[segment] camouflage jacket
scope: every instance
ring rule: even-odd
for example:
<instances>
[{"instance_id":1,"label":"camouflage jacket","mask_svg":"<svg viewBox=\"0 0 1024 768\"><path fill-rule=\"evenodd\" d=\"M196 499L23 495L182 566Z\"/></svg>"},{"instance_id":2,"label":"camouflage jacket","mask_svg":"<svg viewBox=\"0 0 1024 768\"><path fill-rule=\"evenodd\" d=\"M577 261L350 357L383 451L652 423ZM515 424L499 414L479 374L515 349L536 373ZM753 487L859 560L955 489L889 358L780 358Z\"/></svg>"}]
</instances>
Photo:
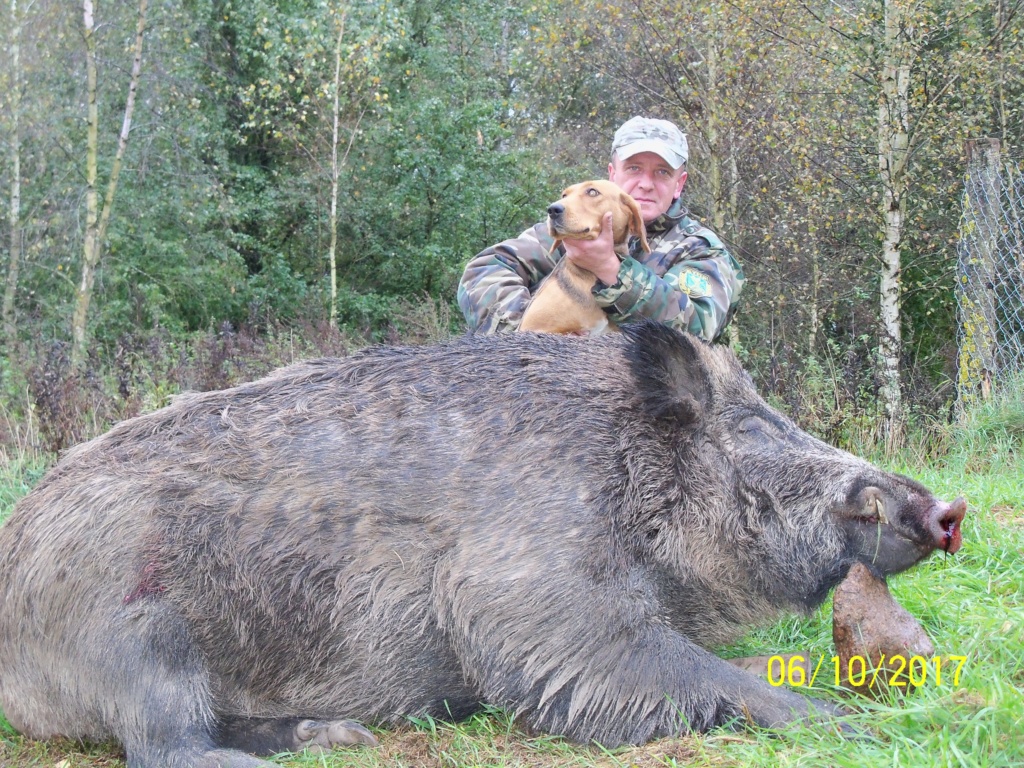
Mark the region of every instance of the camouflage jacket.
<instances>
[{"instance_id":1,"label":"camouflage jacket","mask_svg":"<svg viewBox=\"0 0 1024 768\"><path fill-rule=\"evenodd\" d=\"M622 261L616 283L609 286L599 281L594 289L595 299L618 324L640 315L714 341L728 324L745 280L741 266L715 234L692 219L678 198L668 212L646 226L652 253L643 253L637 237L630 242L630 255ZM458 287L457 301L472 331L484 333L515 331L534 291L564 255L564 248L550 253L553 243L545 220L516 237L482 251L467 264Z\"/></svg>"}]
</instances>

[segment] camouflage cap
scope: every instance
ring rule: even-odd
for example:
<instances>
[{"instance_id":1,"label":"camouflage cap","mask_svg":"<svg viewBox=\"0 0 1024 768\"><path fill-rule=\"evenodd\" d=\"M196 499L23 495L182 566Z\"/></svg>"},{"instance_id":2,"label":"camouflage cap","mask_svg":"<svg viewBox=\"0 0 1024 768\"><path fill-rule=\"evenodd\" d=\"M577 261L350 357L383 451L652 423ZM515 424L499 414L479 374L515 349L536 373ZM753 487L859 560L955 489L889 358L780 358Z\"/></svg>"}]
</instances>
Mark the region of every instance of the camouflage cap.
<instances>
[{"instance_id":1,"label":"camouflage cap","mask_svg":"<svg viewBox=\"0 0 1024 768\"><path fill-rule=\"evenodd\" d=\"M674 123L664 120L635 116L622 125L615 133L612 148L612 153L622 159L644 152L655 152L676 170L688 161L688 144L685 136Z\"/></svg>"}]
</instances>

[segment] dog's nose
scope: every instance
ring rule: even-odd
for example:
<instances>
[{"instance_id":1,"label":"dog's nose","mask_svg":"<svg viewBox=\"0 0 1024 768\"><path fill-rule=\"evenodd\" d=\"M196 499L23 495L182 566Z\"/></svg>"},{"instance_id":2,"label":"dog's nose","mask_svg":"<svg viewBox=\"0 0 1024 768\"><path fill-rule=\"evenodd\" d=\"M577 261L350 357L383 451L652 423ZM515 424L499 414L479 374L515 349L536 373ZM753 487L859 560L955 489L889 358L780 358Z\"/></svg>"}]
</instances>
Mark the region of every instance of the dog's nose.
<instances>
[{"instance_id":1,"label":"dog's nose","mask_svg":"<svg viewBox=\"0 0 1024 768\"><path fill-rule=\"evenodd\" d=\"M549 216L553 218L557 218L561 217L565 210L564 204L560 203L553 203L548 207L547 212Z\"/></svg>"}]
</instances>

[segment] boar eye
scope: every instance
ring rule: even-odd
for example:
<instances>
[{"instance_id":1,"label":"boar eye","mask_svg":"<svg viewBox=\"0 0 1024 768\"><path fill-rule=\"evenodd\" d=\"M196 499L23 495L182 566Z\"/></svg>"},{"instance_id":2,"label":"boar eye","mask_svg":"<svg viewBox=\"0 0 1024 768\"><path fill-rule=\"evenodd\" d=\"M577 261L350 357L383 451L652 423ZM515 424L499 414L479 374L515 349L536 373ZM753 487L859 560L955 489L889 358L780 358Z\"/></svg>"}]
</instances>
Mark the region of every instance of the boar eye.
<instances>
[{"instance_id":1,"label":"boar eye","mask_svg":"<svg viewBox=\"0 0 1024 768\"><path fill-rule=\"evenodd\" d=\"M753 416L748 416L741 420L737 429L738 433L745 435L763 435L767 434L767 430L765 422L760 418Z\"/></svg>"}]
</instances>

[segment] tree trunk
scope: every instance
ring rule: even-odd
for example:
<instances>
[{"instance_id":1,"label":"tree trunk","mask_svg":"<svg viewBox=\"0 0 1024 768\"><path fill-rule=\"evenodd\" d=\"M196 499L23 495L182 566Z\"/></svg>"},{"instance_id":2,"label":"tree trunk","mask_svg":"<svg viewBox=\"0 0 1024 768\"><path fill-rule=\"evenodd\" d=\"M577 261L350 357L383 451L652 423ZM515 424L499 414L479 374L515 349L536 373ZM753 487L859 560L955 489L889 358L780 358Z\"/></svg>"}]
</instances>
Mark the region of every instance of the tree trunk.
<instances>
[{"instance_id":1,"label":"tree trunk","mask_svg":"<svg viewBox=\"0 0 1024 768\"><path fill-rule=\"evenodd\" d=\"M340 170L338 157L340 105L341 69L341 47L345 25L345 15L343 11L339 24L339 28L335 51L334 93L332 116L333 120L332 145L330 217L329 222L330 235L329 256L330 280L330 299L329 320L331 327L337 327L337 228L338 224L337 209Z\"/></svg>"},{"instance_id":2,"label":"tree trunk","mask_svg":"<svg viewBox=\"0 0 1024 768\"><path fill-rule=\"evenodd\" d=\"M735 242L740 242L741 236L739 198L740 178L735 143L732 143L729 155L728 205L727 220L730 224L729 237ZM716 234L723 235L720 231Z\"/></svg>"},{"instance_id":3,"label":"tree trunk","mask_svg":"<svg viewBox=\"0 0 1024 768\"><path fill-rule=\"evenodd\" d=\"M727 220L730 224L730 238L735 242L739 242L741 238L739 210L739 175L737 154L734 150L729 153L729 188L728 199L729 203ZM735 319L728 325L728 341L730 348L739 355L742 347L739 326ZM724 233L720 230L715 231L722 237Z\"/></svg>"},{"instance_id":4,"label":"tree trunk","mask_svg":"<svg viewBox=\"0 0 1024 768\"><path fill-rule=\"evenodd\" d=\"M719 52L715 13L709 13L706 19L711 29L708 38L706 54L707 82L705 93L706 119L704 128L709 150L707 161L707 170L711 200L711 229L721 236L725 225L725 196L723 189L721 134L720 128L722 122L719 113L721 97L719 93Z\"/></svg>"},{"instance_id":5,"label":"tree trunk","mask_svg":"<svg viewBox=\"0 0 1024 768\"><path fill-rule=\"evenodd\" d=\"M2 307L3 333L8 350L16 342L15 303L23 245L21 223L20 151L21 81L20 54L20 20L17 0L11 0L11 22L9 47L11 66L11 81L10 150L11 178L9 216L10 244L8 269Z\"/></svg>"},{"instance_id":6,"label":"tree trunk","mask_svg":"<svg viewBox=\"0 0 1024 768\"><path fill-rule=\"evenodd\" d=\"M1009 136L1007 108L1004 83L1006 75L1006 65L1004 59L1003 34L997 34L994 38L993 55L996 65L997 92L996 97L996 106L1001 136L1005 139ZM1004 0L995 0L995 30L1002 30L1007 21L1007 10L1004 5Z\"/></svg>"},{"instance_id":7,"label":"tree trunk","mask_svg":"<svg viewBox=\"0 0 1024 768\"><path fill-rule=\"evenodd\" d=\"M817 348L817 340L820 324L819 319L820 309L819 305L820 267L820 244L816 232L811 241L812 247L809 254L811 270L810 282L808 294L808 319L809 323L808 336L808 357L816 360Z\"/></svg>"},{"instance_id":8,"label":"tree trunk","mask_svg":"<svg viewBox=\"0 0 1024 768\"><path fill-rule=\"evenodd\" d=\"M132 67L122 127L101 210L99 206L97 184L99 121L98 117L95 24L93 0L83 0L83 20L86 55L88 120L86 164L86 228L84 240L82 275L76 294L75 306L72 318L72 361L75 366L81 365L85 357L87 340L87 320L96 272L109 222L123 158L128 142L142 62L142 47L146 20L147 0L140 0Z\"/></svg>"},{"instance_id":9,"label":"tree trunk","mask_svg":"<svg viewBox=\"0 0 1024 768\"><path fill-rule=\"evenodd\" d=\"M884 0L884 43L881 73L882 96L879 108L878 156L882 192L883 235L880 282L880 319L881 395L884 411L884 433L886 450L891 453L904 445L905 416L900 389L900 361L902 350L901 327L901 248L904 235L910 135L909 119L910 74L912 55L912 18L903 5L904 0Z\"/></svg>"}]
</instances>

